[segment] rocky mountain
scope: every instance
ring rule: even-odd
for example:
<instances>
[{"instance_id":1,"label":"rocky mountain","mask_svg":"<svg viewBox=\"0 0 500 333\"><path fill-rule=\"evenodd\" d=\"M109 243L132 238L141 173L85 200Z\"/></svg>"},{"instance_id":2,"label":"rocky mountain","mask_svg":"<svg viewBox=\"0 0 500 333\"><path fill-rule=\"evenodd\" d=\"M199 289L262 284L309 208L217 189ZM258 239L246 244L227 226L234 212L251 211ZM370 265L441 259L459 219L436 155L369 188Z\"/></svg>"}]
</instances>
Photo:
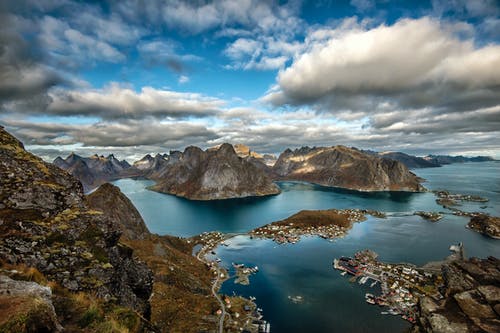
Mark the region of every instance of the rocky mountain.
<instances>
[{"instance_id":1,"label":"rocky mountain","mask_svg":"<svg viewBox=\"0 0 500 333\"><path fill-rule=\"evenodd\" d=\"M423 158L407 154L400 152L380 152L375 154L379 157L398 161L404 164L407 168L411 169L418 168L423 168L440 167L441 165L431 160L427 160Z\"/></svg>"},{"instance_id":2,"label":"rocky mountain","mask_svg":"<svg viewBox=\"0 0 500 333\"><path fill-rule=\"evenodd\" d=\"M108 181L121 178L124 172L132 166L125 160L120 161L113 156L112 154L106 157L102 156L94 155L88 158L79 156L73 153L65 159L58 157L53 161L53 164L67 171L81 181L85 192L87 192Z\"/></svg>"},{"instance_id":3,"label":"rocky mountain","mask_svg":"<svg viewBox=\"0 0 500 333\"><path fill-rule=\"evenodd\" d=\"M482 156L470 157L460 156L438 155L427 155L424 159L433 163L436 163L442 165L457 163L475 162L479 162L494 161L493 157L487 156Z\"/></svg>"},{"instance_id":4,"label":"rocky mountain","mask_svg":"<svg viewBox=\"0 0 500 333\"><path fill-rule=\"evenodd\" d=\"M412 332L487 332L494 333L499 332L500 326L500 260L493 257L485 259L472 258L468 260L460 260L443 265L442 274L444 281L444 299L438 301L428 297L420 298L419 305L420 316L418 323Z\"/></svg>"},{"instance_id":5,"label":"rocky mountain","mask_svg":"<svg viewBox=\"0 0 500 333\"><path fill-rule=\"evenodd\" d=\"M278 186L274 184L268 175L254 164L237 155L232 145L225 144L204 151L197 147L192 146L185 149L174 162L159 175L153 175L149 178L156 180L157 184L150 189L160 192L167 193L195 200L206 200L236 198L252 196L261 196L277 194L280 192Z\"/></svg>"},{"instance_id":6,"label":"rocky mountain","mask_svg":"<svg viewBox=\"0 0 500 333\"><path fill-rule=\"evenodd\" d=\"M0 127L0 274L25 279L29 275L31 280L51 284L58 294L51 299L60 323L69 327L76 325L81 329L89 326L84 317L92 315L105 317L98 306L107 303L110 313L106 318L110 320L114 311L122 311L137 327L142 326L140 318L148 318L150 313L149 299L153 283L151 270L143 263L134 258L132 249L119 241L121 233L115 220L110 219L101 212L90 208L86 202L81 184L70 174L51 164L46 163L39 158L25 151L21 143ZM9 321L3 323L3 329L18 331L15 319L24 314L12 314ZM96 299L93 314L85 313L92 299ZM15 305L18 299L13 296L5 301ZM113 317L119 327L128 325ZM80 298L75 297L76 293L82 293Z\"/></svg>"},{"instance_id":7,"label":"rocky mountain","mask_svg":"<svg viewBox=\"0 0 500 333\"><path fill-rule=\"evenodd\" d=\"M134 162L132 170L128 170L132 172L134 168L138 173L138 174L144 177L152 179L161 179L163 176L173 164L177 163L182 155L182 153L178 151L170 151L170 154L157 154L153 157L149 154L143 157L141 160Z\"/></svg>"},{"instance_id":8,"label":"rocky mountain","mask_svg":"<svg viewBox=\"0 0 500 333\"><path fill-rule=\"evenodd\" d=\"M343 146L335 146L333 147L303 147L293 151L288 149L281 154L272 169L277 178L283 180L294 180L305 181L325 186L338 187L349 189L365 191L405 191L416 192L425 190L420 184L420 179L403 164L397 161L380 158L362 152L356 149Z\"/></svg>"},{"instance_id":9,"label":"rocky mountain","mask_svg":"<svg viewBox=\"0 0 500 333\"><path fill-rule=\"evenodd\" d=\"M86 199L88 206L93 209L101 211L111 220L115 221L115 225L119 227L122 233L122 237L129 239L145 239L149 237L150 233L140 214L130 200L121 192L119 188L109 183L106 183L102 185L95 191L88 195Z\"/></svg>"}]
</instances>

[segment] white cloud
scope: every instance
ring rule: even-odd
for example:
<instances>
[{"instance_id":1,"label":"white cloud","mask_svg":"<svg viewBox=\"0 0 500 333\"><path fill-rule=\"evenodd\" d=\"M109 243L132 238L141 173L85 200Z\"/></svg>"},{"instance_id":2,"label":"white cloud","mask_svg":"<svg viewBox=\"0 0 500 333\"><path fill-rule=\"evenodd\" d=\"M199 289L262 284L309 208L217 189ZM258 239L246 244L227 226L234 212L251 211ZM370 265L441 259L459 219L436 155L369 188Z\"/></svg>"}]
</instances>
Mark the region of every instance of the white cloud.
<instances>
[{"instance_id":1,"label":"white cloud","mask_svg":"<svg viewBox=\"0 0 500 333\"><path fill-rule=\"evenodd\" d=\"M375 5L374 0L351 0L350 3L353 6L358 10L356 11L363 12L369 10L375 7Z\"/></svg>"},{"instance_id":2,"label":"white cloud","mask_svg":"<svg viewBox=\"0 0 500 333\"><path fill-rule=\"evenodd\" d=\"M115 63L124 61L126 57L116 48L107 42L99 40L97 37L85 34L73 28L66 22L50 16L45 16L39 23L40 28L39 41L47 52L58 62L70 67L78 67L84 64L97 60L101 60Z\"/></svg>"},{"instance_id":3,"label":"white cloud","mask_svg":"<svg viewBox=\"0 0 500 333\"><path fill-rule=\"evenodd\" d=\"M26 108L26 106L15 101L6 104L5 109L10 112L24 113L28 114L41 113L64 116L88 116L99 117L103 119L141 119L149 116L178 118L195 117L202 117L215 114L225 105L225 101L195 93L182 92L144 87L138 92L129 87L113 83L102 89L88 89L78 90L52 89L48 94L49 98L48 105L43 108Z\"/></svg>"},{"instance_id":4,"label":"white cloud","mask_svg":"<svg viewBox=\"0 0 500 333\"><path fill-rule=\"evenodd\" d=\"M324 98L356 99L360 96L380 96L379 102L387 102L386 96L397 98L399 94L412 93L411 98L419 99L415 94L422 93L422 99L427 92L453 90L459 87L474 87L478 89L496 89L500 83L500 45L491 45L476 49L472 40L460 40L455 34L456 26L446 26L435 20L428 18L415 19L403 19L390 26L382 25L372 29L359 28L348 30L332 31L329 38L318 42L313 40L306 51L295 59L292 65L279 73L277 81L281 90L268 95L266 99L280 102L287 100L293 103L301 103L316 102ZM428 102L431 105L438 105L451 96L433 96Z\"/></svg>"},{"instance_id":5,"label":"white cloud","mask_svg":"<svg viewBox=\"0 0 500 333\"><path fill-rule=\"evenodd\" d=\"M181 75L178 80L179 83L182 84L189 82L189 80L190 80L188 76L182 75Z\"/></svg>"}]
</instances>

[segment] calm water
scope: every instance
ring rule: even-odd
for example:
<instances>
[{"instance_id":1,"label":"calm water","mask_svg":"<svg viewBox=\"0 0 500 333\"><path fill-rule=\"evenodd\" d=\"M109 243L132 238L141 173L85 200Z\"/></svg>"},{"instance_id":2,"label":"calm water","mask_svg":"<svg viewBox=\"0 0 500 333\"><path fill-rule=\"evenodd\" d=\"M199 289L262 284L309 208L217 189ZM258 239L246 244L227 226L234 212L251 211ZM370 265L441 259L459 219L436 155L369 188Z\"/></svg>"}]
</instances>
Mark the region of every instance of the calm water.
<instances>
[{"instance_id":1,"label":"calm water","mask_svg":"<svg viewBox=\"0 0 500 333\"><path fill-rule=\"evenodd\" d=\"M386 219L369 218L367 222L357 223L345 238L330 242L319 238L309 237L294 245L278 245L268 240L251 240L245 236L238 236L228 241L229 247L219 247L216 251L225 266L229 268L232 261L260 266L260 272L251 277L251 286L235 285L232 280L225 282L222 288L223 293L257 297L257 303L264 311L265 318L271 322L272 332L400 332L408 327L407 323L398 317L380 314L380 308L364 303L364 293L372 289L368 286L351 285L347 279L331 268L332 258L347 255L368 247L380 254L381 260L396 262L406 261L421 265L429 261L441 259L449 254L448 249L450 244L463 241L466 247L466 255L483 257L490 255L500 256L500 241L490 239L465 228L466 218L447 215L439 223L432 223L408 214L416 210L443 211L436 203L432 193L409 194L393 193L370 194L331 189L303 183L283 182L279 184L284 192L276 197L215 202L195 202L145 190L150 181L120 180L115 182L134 203L141 213L151 231L162 234L166 233L182 236L189 236L212 230L228 232L244 232L266 223L284 218L302 209L353 208L367 208L390 212L390 217ZM500 216L500 163L486 162L449 165L441 168L415 170L417 174L428 180L424 185L430 189L447 189L453 192L476 194L489 198L486 209L480 209L484 204L468 203L460 209L473 211L482 210ZM304 304L293 304L287 297L297 295L304 296Z\"/></svg>"}]
</instances>

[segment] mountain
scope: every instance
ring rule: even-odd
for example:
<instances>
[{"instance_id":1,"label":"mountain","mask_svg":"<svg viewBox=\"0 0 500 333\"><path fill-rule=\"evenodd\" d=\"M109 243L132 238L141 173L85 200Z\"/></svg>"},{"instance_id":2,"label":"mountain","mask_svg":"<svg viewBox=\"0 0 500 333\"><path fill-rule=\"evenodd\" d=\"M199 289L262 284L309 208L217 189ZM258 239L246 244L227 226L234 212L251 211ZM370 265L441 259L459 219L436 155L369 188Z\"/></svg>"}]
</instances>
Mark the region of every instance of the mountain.
<instances>
[{"instance_id":1,"label":"mountain","mask_svg":"<svg viewBox=\"0 0 500 333\"><path fill-rule=\"evenodd\" d=\"M305 181L325 186L338 187L363 191L405 191L416 192L425 190L420 184L419 178L400 162L370 155L356 149L343 146L336 146L332 147L303 147L294 151L287 149L281 154L272 169L278 179L285 180L294 180Z\"/></svg>"},{"instance_id":2,"label":"mountain","mask_svg":"<svg viewBox=\"0 0 500 333\"><path fill-rule=\"evenodd\" d=\"M132 169L138 170L141 176L152 179L160 179L164 174L170 166L179 161L182 153L178 151L170 151L170 154L156 154L154 158L149 154L143 157L141 160L134 162ZM128 170L132 172L133 170Z\"/></svg>"},{"instance_id":3,"label":"mountain","mask_svg":"<svg viewBox=\"0 0 500 333\"><path fill-rule=\"evenodd\" d=\"M488 156L484 156L468 157L460 156L438 155L427 155L424 159L433 163L436 163L442 165L457 163L474 162L479 162L494 161L493 157Z\"/></svg>"},{"instance_id":4,"label":"mountain","mask_svg":"<svg viewBox=\"0 0 500 333\"><path fill-rule=\"evenodd\" d=\"M179 154L178 159L174 162L159 175L153 175L150 177L158 183L149 189L195 200L206 200L236 198L252 196L261 196L277 194L280 192L279 187L273 183L269 176L263 171L252 163L237 155L232 145L228 144L223 144L218 147L208 149L204 151L197 147L192 146L185 149L183 153Z\"/></svg>"},{"instance_id":5,"label":"mountain","mask_svg":"<svg viewBox=\"0 0 500 333\"><path fill-rule=\"evenodd\" d=\"M380 152L376 154L379 156L379 157L398 161L404 164L407 168L411 169L418 168L423 168L440 167L441 165L431 160L427 160L423 158L407 154L400 152Z\"/></svg>"},{"instance_id":6,"label":"mountain","mask_svg":"<svg viewBox=\"0 0 500 333\"><path fill-rule=\"evenodd\" d=\"M106 157L102 156L94 155L88 158L82 157L72 153L65 160L58 156L53 162L53 164L67 171L81 181L85 192L87 192L108 181L121 178L124 172L132 166L125 160L120 161L112 154Z\"/></svg>"}]
</instances>

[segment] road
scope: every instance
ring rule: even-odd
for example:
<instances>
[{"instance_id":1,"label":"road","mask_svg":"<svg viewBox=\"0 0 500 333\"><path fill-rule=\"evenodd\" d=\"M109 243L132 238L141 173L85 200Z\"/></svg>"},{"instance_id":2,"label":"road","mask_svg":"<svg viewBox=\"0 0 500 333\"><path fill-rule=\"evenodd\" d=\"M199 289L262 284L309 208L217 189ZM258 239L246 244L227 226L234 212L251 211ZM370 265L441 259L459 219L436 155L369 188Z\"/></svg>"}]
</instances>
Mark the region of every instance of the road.
<instances>
[{"instance_id":1,"label":"road","mask_svg":"<svg viewBox=\"0 0 500 333\"><path fill-rule=\"evenodd\" d=\"M218 327L218 331L219 333L223 333L224 324L224 320L226 315L226 308L224 303L217 291L221 276L221 271L219 267L217 265L216 271L217 275L216 278L213 283L212 286L211 290L213 295L221 306L221 312L222 310L221 316L219 320ZM206 264L207 264L207 262L204 258L200 257L200 254L205 251L201 250L197 253L196 257L198 260Z\"/></svg>"}]
</instances>

